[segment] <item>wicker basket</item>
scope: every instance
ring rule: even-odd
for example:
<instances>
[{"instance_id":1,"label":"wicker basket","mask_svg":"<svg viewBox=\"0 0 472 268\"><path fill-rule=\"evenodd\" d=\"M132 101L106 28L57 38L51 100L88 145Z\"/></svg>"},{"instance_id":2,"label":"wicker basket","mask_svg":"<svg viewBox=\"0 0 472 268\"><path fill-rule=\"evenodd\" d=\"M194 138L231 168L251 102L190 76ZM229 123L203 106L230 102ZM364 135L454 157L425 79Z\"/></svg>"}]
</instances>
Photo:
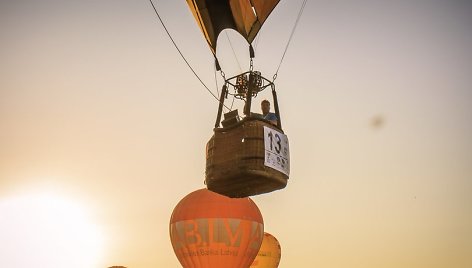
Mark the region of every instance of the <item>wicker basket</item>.
<instances>
[{"instance_id":1,"label":"wicker basket","mask_svg":"<svg viewBox=\"0 0 472 268\"><path fill-rule=\"evenodd\" d=\"M274 129L282 133L282 130L264 120L249 117L244 119L236 124L225 128L215 128L213 137L208 141L206 149L206 167L205 182L209 190L231 197L244 197L271 192L275 190L283 189L286 185L289 177L283 173L264 165L265 150L264 147L264 126Z\"/></svg>"}]
</instances>

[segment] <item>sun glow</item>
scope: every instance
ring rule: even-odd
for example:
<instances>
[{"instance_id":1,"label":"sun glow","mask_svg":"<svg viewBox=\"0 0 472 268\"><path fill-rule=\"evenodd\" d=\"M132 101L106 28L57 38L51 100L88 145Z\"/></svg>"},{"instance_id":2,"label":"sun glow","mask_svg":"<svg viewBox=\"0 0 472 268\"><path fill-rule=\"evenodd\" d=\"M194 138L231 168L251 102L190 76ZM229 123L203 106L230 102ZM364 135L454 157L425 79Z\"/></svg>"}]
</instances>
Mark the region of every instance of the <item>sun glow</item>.
<instances>
[{"instance_id":1,"label":"sun glow","mask_svg":"<svg viewBox=\"0 0 472 268\"><path fill-rule=\"evenodd\" d=\"M72 200L55 194L28 194L7 198L0 201L0 267L13 267L17 268L36 267L61 268L66 267L89 268L97 267L103 246L103 235L91 221L84 208Z\"/></svg>"}]
</instances>

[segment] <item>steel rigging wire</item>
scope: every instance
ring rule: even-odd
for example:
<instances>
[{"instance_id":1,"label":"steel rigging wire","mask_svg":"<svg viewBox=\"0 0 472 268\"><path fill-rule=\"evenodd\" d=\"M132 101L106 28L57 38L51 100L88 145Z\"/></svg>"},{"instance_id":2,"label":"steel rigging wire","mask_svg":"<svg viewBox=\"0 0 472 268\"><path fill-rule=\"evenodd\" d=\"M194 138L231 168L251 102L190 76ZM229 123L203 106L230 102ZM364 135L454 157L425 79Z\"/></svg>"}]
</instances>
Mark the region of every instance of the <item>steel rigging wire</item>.
<instances>
[{"instance_id":1,"label":"steel rigging wire","mask_svg":"<svg viewBox=\"0 0 472 268\"><path fill-rule=\"evenodd\" d=\"M219 102L220 102L219 98L210 90L195 71L185 57L179 48L168 30L163 21L152 0L149 0L159 20L170 39L182 58L185 62L189 68L209 93ZM230 108L223 104L226 108L226 109L230 110Z\"/></svg>"},{"instance_id":2,"label":"steel rigging wire","mask_svg":"<svg viewBox=\"0 0 472 268\"><path fill-rule=\"evenodd\" d=\"M160 22L174 46L177 50L184 61L192 72L209 93L219 102L220 102L219 98L209 89L189 63L177 45L164 23L152 0L149 0ZM278 73L284 59L289 46L293 38L293 36L297 27L307 2L307 0L304 0L297 16L297 18L293 27L282 56L273 78L274 82L277 77ZM230 111L233 105L232 104L230 108L223 103L223 106ZM230 42L231 47L234 54L234 50ZM216 55L214 55L214 56L216 60ZM239 66L239 60L238 63ZM234 104L234 98L233 101ZM229 36L228 39L229 41Z\"/></svg>"},{"instance_id":3,"label":"steel rigging wire","mask_svg":"<svg viewBox=\"0 0 472 268\"><path fill-rule=\"evenodd\" d=\"M303 12L307 2L307 0L304 0L300 9L295 23L293 28L292 29L289 39L287 43L283 54L279 64L273 77L273 80L274 82L277 77L278 73L287 51L292 39L298 24Z\"/></svg>"}]
</instances>

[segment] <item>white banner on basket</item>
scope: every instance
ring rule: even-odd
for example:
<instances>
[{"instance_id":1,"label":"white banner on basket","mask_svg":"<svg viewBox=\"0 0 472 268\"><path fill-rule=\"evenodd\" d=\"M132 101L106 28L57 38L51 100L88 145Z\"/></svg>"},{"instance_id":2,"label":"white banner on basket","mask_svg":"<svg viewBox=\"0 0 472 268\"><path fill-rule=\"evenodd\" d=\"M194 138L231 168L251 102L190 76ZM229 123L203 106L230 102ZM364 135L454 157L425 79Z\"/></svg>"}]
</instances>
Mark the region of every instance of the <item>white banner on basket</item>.
<instances>
[{"instance_id":1,"label":"white banner on basket","mask_svg":"<svg viewBox=\"0 0 472 268\"><path fill-rule=\"evenodd\" d=\"M264 132L265 154L265 165L281 172L289 176L290 171L290 167L289 144L288 139L286 135L274 129L264 126Z\"/></svg>"}]
</instances>

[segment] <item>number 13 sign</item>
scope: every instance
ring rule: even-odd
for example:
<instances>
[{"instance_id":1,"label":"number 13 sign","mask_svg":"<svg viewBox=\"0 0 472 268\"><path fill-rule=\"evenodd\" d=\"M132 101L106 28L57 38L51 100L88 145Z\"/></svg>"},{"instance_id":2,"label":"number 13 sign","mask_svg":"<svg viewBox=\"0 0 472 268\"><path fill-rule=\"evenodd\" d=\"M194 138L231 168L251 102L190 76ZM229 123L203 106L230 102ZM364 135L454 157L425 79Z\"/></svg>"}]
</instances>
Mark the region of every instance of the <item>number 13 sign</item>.
<instances>
[{"instance_id":1,"label":"number 13 sign","mask_svg":"<svg viewBox=\"0 0 472 268\"><path fill-rule=\"evenodd\" d=\"M289 144L287 136L273 129L264 126L264 132L265 154L265 165L272 168L277 170L289 176L290 170Z\"/></svg>"}]
</instances>

